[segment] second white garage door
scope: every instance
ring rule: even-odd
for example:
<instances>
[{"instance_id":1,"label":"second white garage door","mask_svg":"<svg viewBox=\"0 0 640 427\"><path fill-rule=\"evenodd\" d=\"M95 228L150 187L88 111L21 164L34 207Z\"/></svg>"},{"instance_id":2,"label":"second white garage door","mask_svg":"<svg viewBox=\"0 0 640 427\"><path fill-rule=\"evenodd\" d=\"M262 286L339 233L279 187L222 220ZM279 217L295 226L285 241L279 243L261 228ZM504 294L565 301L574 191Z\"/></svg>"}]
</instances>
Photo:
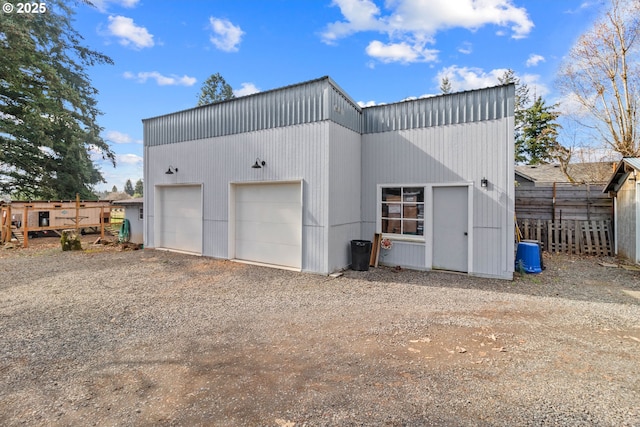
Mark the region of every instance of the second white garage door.
<instances>
[{"instance_id":1,"label":"second white garage door","mask_svg":"<svg viewBox=\"0 0 640 427\"><path fill-rule=\"evenodd\" d=\"M301 182L292 183L242 184L234 185L235 191L235 259L270 264L299 269L301 268L302 226L302 203Z\"/></svg>"}]
</instances>

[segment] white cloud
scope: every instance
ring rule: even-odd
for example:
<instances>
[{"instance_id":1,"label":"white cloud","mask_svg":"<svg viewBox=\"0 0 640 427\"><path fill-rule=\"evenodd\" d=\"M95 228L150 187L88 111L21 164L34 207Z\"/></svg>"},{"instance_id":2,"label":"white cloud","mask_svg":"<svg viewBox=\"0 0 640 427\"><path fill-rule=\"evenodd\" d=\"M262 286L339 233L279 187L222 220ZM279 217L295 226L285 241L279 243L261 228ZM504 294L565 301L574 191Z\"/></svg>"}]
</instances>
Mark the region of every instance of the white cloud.
<instances>
[{"instance_id":1,"label":"white cloud","mask_svg":"<svg viewBox=\"0 0 640 427\"><path fill-rule=\"evenodd\" d=\"M110 191L115 184L119 190L122 191L127 180L129 179L134 183L143 177L143 158L141 155L132 153L116 155L116 168L108 161L102 160L100 155L97 152L94 160L106 182L96 185L96 190L101 191Z\"/></svg>"},{"instance_id":2,"label":"white cloud","mask_svg":"<svg viewBox=\"0 0 640 427\"><path fill-rule=\"evenodd\" d=\"M144 27L136 26L133 19L121 16L108 16L109 23L108 27L110 34L120 38L120 44L138 49L154 46L153 36Z\"/></svg>"},{"instance_id":3,"label":"white cloud","mask_svg":"<svg viewBox=\"0 0 640 427\"><path fill-rule=\"evenodd\" d=\"M569 14L576 14L593 7L597 7L600 6L600 2L596 1L584 1L575 9L570 9L565 11L564 13Z\"/></svg>"},{"instance_id":4,"label":"white cloud","mask_svg":"<svg viewBox=\"0 0 640 427\"><path fill-rule=\"evenodd\" d=\"M579 100L575 93L571 92L571 93L565 95L556 101L559 106L559 110L563 116L570 116L574 117L579 118L589 117L590 113L588 109Z\"/></svg>"},{"instance_id":5,"label":"white cloud","mask_svg":"<svg viewBox=\"0 0 640 427\"><path fill-rule=\"evenodd\" d=\"M123 77L127 79L134 79L141 83L146 83L147 80L152 79L160 86L178 85L181 86L191 86L196 83L197 79L186 75L182 76L171 75L169 76L165 76L156 71L146 72L140 72L136 74L126 71L128 72L123 73Z\"/></svg>"},{"instance_id":6,"label":"white cloud","mask_svg":"<svg viewBox=\"0 0 640 427\"><path fill-rule=\"evenodd\" d=\"M108 131L105 136L106 139L110 142L112 142L118 144L124 144L133 142L133 139L127 134L122 133L117 131Z\"/></svg>"},{"instance_id":7,"label":"white cloud","mask_svg":"<svg viewBox=\"0 0 640 427\"><path fill-rule=\"evenodd\" d=\"M368 55L385 63L398 62L404 63L425 62L432 62L436 60L438 51L426 48L422 45L418 44L411 45L405 42L384 44L380 41L374 40L367 46L366 51Z\"/></svg>"},{"instance_id":8,"label":"white cloud","mask_svg":"<svg viewBox=\"0 0 640 427\"><path fill-rule=\"evenodd\" d=\"M234 52L238 51L238 47L244 34L240 27L232 24L229 20L209 17L210 27L214 34L210 36L211 43L219 49L226 52Z\"/></svg>"},{"instance_id":9,"label":"white cloud","mask_svg":"<svg viewBox=\"0 0 640 427\"><path fill-rule=\"evenodd\" d=\"M358 101L357 103L361 108L370 107L378 105L375 101L371 100L371 101L364 102L362 101Z\"/></svg>"},{"instance_id":10,"label":"white cloud","mask_svg":"<svg viewBox=\"0 0 640 427\"><path fill-rule=\"evenodd\" d=\"M120 155L116 155L116 164L141 165L143 162L143 157L140 156L135 154L118 154Z\"/></svg>"},{"instance_id":11,"label":"white cloud","mask_svg":"<svg viewBox=\"0 0 640 427\"><path fill-rule=\"evenodd\" d=\"M503 77L507 69L494 69L489 71L485 71L479 68L469 67L459 67L455 65L443 69L439 71L433 81L439 86L443 78L447 77L451 84L452 92L456 92L483 88L487 87L496 86L500 84L499 78ZM516 76L520 81L528 86L531 98L539 96L546 97L550 92L549 88L540 81L540 76L535 74L525 74Z\"/></svg>"},{"instance_id":12,"label":"white cloud","mask_svg":"<svg viewBox=\"0 0 640 427\"><path fill-rule=\"evenodd\" d=\"M438 72L435 79L438 86L444 77L448 78L451 84L452 91L456 92L481 88L486 87L495 86L499 84L498 78L503 76L507 69L496 69L486 72L480 68L466 67L459 67L454 65L443 69Z\"/></svg>"},{"instance_id":13,"label":"white cloud","mask_svg":"<svg viewBox=\"0 0 640 427\"><path fill-rule=\"evenodd\" d=\"M536 66L541 62L545 62L545 58L543 56L536 54L531 54L527 60L526 62L526 66L528 67L532 67Z\"/></svg>"},{"instance_id":14,"label":"white cloud","mask_svg":"<svg viewBox=\"0 0 640 427\"><path fill-rule=\"evenodd\" d=\"M471 54L473 51L473 47L471 43L469 42L465 42L458 48L458 52L459 52L466 55Z\"/></svg>"},{"instance_id":15,"label":"white cloud","mask_svg":"<svg viewBox=\"0 0 640 427\"><path fill-rule=\"evenodd\" d=\"M110 4L121 6L127 8L132 8L138 5L139 0L91 0L92 4L100 11L104 13L108 8Z\"/></svg>"},{"instance_id":16,"label":"white cloud","mask_svg":"<svg viewBox=\"0 0 640 427\"><path fill-rule=\"evenodd\" d=\"M261 90L252 83L246 83L246 82L241 84L241 88L233 91L234 95L237 97L245 96L260 92Z\"/></svg>"},{"instance_id":17,"label":"white cloud","mask_svg":"<svg viewBox=\"0 0 640 427\"><path fill-rule=\"evenodd\" d=\"M334 0L332 5L340 8L342 14L345 18L347 22L337 22L328 24L325 32L321 35L324 42L328 44L333 44L336 40L361 31L378 31L383 29L384 25L376 16L380 14L379 8L370 0Z\"/></svg>"},{"instance_id":18,"label":"white cloud","mask_svg":"<svg viewBox=\"0 0 640 427\"><path fill-rule=\"evenodd\" d=\"M371 31L387 34L390 40L386 43L377 41L369 45L368 52L380 52L379 47L390 46L397 47L387 56L377 57L385 62L399 61L404 62L423 61L435 56L437 51L424 49L425 41L434 42L434 36L440 31L451 28L464 28L473 31L487 25L493 25L510 30L513 38L522 38L527 36L534 26L525 9L513 5L513 0L485 0L481 1L465 0L397 0L384 2L388 10L384 15L372 0L334 0L332 4L339 7L345 20L328 24L321 36L323 41L328 44L334 44L337 40L358 32ZM397 54L398 46L406 50L407 45L422 54L414 55L407 51L403 54Z\"/></svg>"}]
</instances>

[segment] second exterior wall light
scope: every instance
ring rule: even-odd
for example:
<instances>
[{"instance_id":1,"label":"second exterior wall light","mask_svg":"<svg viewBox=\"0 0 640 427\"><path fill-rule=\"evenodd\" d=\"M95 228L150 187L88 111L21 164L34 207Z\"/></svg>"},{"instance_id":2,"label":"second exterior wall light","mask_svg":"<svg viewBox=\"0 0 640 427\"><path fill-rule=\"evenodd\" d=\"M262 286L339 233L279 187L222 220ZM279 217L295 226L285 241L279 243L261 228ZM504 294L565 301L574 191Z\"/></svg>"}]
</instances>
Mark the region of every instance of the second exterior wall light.
<instances>
[{"instance_id":1,"label":"second exterior wall light","mask_svg":"<svg viewBox=\"0 0 640 427\"><path fill-rule=\"evenodd\" d=\"M259 159L261 158L256 158L256 160L254 164L251 167L255 169L259 169L266 165L266 162L262 160Z\"/></svg>"}]
</instances>

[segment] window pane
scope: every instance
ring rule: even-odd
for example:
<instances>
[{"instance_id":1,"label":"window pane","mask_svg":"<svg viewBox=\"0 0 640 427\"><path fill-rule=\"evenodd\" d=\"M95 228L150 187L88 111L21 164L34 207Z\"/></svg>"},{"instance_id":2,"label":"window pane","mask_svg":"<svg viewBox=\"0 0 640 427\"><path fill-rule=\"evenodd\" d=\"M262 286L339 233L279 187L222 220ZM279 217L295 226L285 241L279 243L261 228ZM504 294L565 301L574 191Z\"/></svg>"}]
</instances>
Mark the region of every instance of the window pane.
<instances>
[{"instance_id":1,"label":"window pane","mask_svg":"<svg viewBox=\"0 0 640 427\"><path fill-rule=\"evenodd\" d=\"M401 188L383 188L382 191L382 201L401 201Z\"/></svg>"},{"instance_id":2,"label":"window pane","mask_svg":"<svg viewBox=\"0 0 640 427\"><path fill-rule=\"evenodd\" d=\"M417 187L413 188L403 188L403 200L406 202L424 202L424 187Z\"/></svg>"},{"instance_id":3,"label":"window pane","mask_svg":"<svg viewBox=\"0 0 640 427\"><path fill-rule=\"evenodd\" d=\"M401 220L397 219L383 219L382 222L382 232L385 233L397 234L401 234Z\"/></svg>"},{"instance_id":4,"label":"window pane","mask_svg":"<svg viewBox=\"0 0 640 427\"><path fill-rule=\"evenodd\" d=\"M384 217L393 218L401 218L402 206L401 204L395 204L389 203L391 204L383 204L383 215ZM386 212L386 216L384 213L384 206L385 206L387 207Z\"/></svg>"},{"instance_id":5,"label":"window pane","mask_svg":"<svg viewBox=\"0 0 640 427\"><path fill-rule=\"evenodd\" d=\"M423 221L419 221L403 220L403 234L408 235L418 235L422 236L424 231Z\"/></svg>"},{"instance_id":6,"label":"window pane","mask_svg":"<svg viewBox=\"0 0 640 427\"><path fill-rule=\"evenodd\" d=\"M417 219L418 217L418 205L414 204L404 204L403 209L403 218L408 219Z\"/></svg>"}]
</instances>

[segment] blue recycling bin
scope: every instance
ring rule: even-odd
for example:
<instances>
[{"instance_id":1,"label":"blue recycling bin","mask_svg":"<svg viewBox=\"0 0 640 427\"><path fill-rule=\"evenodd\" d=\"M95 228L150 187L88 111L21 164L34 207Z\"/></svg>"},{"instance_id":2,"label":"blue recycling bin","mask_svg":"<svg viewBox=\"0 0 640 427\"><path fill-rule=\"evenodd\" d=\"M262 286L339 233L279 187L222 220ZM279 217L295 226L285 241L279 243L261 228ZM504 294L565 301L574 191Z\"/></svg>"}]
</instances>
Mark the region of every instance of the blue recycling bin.
<instances>
[{"instance_id":1,"label":"blue recycling bin","mask_svg":"<svg viewBox=\"0 0 640 427\"><path fill-rule=\"evenodd\" d=\"M535 274L542 272L540 260L541 258L540 247L537 243L529 242L521 242L518 243L515 261L515 270L518 271L524 270L526 273Z\"/></svg>"}]
</instances>

